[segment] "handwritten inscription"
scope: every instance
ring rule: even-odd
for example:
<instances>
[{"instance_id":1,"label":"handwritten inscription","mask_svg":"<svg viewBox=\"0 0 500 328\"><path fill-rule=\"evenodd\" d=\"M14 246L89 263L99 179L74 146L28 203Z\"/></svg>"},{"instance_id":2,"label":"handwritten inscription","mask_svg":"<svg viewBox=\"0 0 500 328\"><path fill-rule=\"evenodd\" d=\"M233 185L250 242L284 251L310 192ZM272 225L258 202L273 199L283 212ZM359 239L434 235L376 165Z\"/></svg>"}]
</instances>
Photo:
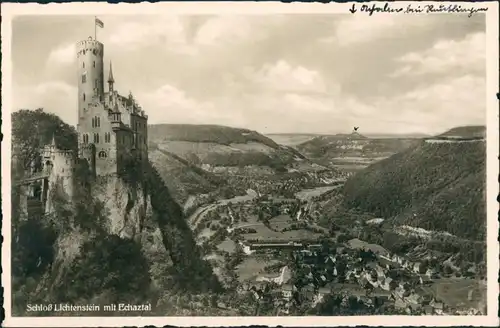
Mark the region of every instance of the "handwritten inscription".
<instances>
[{"instance_id":1,"label":"handwritten inscription","mask_svg":"<svg viewBox=\"0 0 500 328\"><path fill-rule=\"evenodd\" d=\"M437 13L468 13L468 17L472 17L476 13L481 12L485 12L489 9L485 7L465 7L461 5L453 4L443 4L435 5L431 4L425 5L409 4L405 7L399 7L386 2L384 5L373 4L369 5L364 4L360 6L359 11L368 13L369 17L376 13L400 13L404 14ZM353 14L358 11L355 4L348 10Z\"/></svg>"}]
</instances>

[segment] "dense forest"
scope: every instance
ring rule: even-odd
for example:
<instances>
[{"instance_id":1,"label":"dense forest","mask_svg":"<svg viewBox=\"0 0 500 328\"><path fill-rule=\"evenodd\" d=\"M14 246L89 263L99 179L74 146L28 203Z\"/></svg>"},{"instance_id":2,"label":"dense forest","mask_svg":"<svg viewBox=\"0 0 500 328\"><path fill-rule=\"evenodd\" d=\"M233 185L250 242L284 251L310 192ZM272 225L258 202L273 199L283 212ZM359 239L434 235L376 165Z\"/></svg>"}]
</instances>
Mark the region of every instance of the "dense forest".
<instances>
[{"instance_id":1,"label":"dense forest","mask_svg":"<svg viewBox=\"0 0 500 328\"><path fill-rule=\"evenodd\" d=\"M486 216L485 207L486 167L485 163L486 155L485 143L479 141L468 143L430 143L422 142L418 145L372 165L349 179L343 188L344 205L349 208L371 213L376 217L395 218L395 223L409 225L431 230L448 232L457 236L477 240L484 240Z\"/></svg>"}]
</instances>

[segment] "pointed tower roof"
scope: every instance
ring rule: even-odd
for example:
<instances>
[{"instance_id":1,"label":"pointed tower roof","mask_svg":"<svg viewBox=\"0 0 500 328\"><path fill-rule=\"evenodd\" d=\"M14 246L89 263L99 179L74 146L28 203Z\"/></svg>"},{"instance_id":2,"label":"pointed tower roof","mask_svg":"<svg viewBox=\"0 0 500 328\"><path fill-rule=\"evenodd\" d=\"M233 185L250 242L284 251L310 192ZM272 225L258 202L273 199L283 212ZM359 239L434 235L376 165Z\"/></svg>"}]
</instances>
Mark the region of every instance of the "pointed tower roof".
<instances>
[{"instance_id":1,"label":"pointed tower roof","mask_svg":"<svg viewBox=\"0 0 500 328\"><path fill-rule=\"evenodd\" d=\"M112 71L112 64L110 60L110 67L109 72L108 83L113 83L115 82L114 79Z\"/></svg>"},{"instance_id":2,"label":"pointed tower roof","mask_svg":"<svg viewBox=\"0 0 500 328\"><path fill-rule=\"evenodd\" d=\"M55 134L53 133L51 142L51 146L56 147Z\"/></svg>"}]
</instances>

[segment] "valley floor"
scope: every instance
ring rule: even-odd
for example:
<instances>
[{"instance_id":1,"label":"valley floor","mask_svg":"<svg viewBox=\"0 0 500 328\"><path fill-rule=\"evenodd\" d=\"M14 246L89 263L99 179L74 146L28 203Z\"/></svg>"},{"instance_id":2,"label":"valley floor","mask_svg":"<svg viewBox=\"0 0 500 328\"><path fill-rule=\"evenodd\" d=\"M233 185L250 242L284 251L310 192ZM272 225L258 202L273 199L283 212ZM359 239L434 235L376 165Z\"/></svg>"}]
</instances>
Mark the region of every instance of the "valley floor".
<instances>
[{"instance_id":1,"label":"valley floor","mask_svg":"<svg viewBox=\"0 0 500 328\"><path fill-rule=\"evenodd\" d=\"M200 207L189 217L188 222L205 254L205 259L211 262L218 277L234 295L235 305L225 304L229 308L246 308L248 312L243 315L332 315L348 312L352 314L479 314L485 311L484 297L485 289L484 281L476 279L473 271L461 272L460 268L451 266L452 270L436 264L429 252L415 250L405 256L392 253L380 245L368 243L358 238L343 239L347 234L341 230L333 232L320 226L321 216L318 211L322 198L336 192L342 184L337 182L332 185L322 185L314 188L308 187L286 196L270 192L264 194L252 189L247 190L247 195L221 200ZM321 314L322 303L337 300L340 304L332 313ZM367 223L382 223L383 219L371 218ZM354 231L359 230L360 226L353 223L355 227Z\"/></svg>"}]
</instances>

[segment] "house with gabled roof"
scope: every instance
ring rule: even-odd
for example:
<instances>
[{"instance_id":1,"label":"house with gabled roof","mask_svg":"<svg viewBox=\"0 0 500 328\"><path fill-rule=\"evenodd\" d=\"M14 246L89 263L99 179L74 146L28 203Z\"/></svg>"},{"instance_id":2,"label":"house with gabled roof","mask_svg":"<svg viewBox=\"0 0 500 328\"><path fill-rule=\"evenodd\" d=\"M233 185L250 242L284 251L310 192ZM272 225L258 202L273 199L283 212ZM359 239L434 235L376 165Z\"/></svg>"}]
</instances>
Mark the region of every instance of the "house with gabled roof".
<instances>
[{"instance_id":1,"label":"house with gabled roof","mask_svg":"<svg viewBox=\"0 0 500 328\"><path fill-rule=\"evenodd\" d=\"M388 291L390 291L395 290L398 285L398 284L396 281L389 277L386 277L381 285L380 284L381 289Z\"/></svg>"}]
</instances>

